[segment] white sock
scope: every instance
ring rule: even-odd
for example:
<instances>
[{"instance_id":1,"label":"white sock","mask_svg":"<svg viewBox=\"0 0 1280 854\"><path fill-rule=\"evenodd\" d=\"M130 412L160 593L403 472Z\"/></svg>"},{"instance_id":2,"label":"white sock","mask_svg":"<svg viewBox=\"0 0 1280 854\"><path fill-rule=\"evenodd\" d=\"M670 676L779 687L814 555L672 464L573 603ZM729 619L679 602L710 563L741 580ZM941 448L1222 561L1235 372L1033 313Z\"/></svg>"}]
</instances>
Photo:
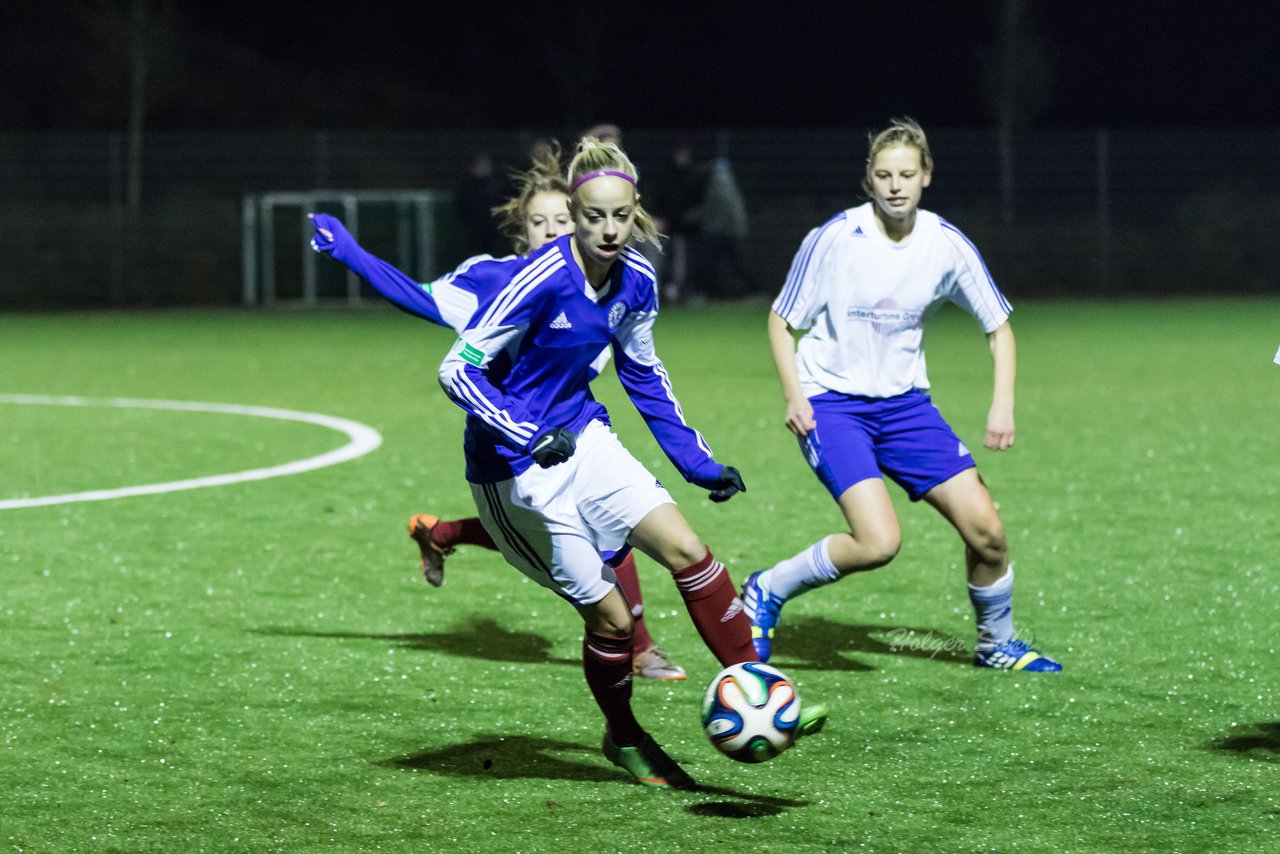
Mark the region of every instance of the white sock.
<instances>
[{"instance_id":1,"label":"white sock","mask_svg":"<svg viewBox=\"0 0 1280 854\"><path fill-rule=\"evenodd\" d=\"M989 649L1013 638L1014 630L1012 611L1013 583L1013 567L1010 563L1006 574L989 586L968 585L969 596L975 612L978 634L978 648Z\"/></svg>"},{"instance_id":2,"label":"white sock","mask_svg":"<svg viewBox=\"0 0 1280 854\"><path fill-rule=\"evenodd\" d=\"M831 537L827 537L794 556L780 562L757 578L757 582L766 594L785 600L817 587L832 583L840 578L840 573L832 562L829 554L828 543Z\"/></svg>"}]
</instances>

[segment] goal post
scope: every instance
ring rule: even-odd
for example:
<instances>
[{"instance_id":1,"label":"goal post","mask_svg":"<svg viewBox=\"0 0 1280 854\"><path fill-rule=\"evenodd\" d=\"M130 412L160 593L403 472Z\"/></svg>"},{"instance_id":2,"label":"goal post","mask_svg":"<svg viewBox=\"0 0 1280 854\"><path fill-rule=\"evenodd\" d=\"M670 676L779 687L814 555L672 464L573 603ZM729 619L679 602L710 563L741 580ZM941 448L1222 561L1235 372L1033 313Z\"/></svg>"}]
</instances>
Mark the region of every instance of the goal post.
<instances>
[{"instance_id":1,"label":"goal post","mask_svg":"<svg viewBox=\"0 0 1280 854\"><path fill-rule=\"evenodd\" d=\"M380 209L383 216L390 212L394 226L394 264L422 281L430 281L437 273L436 251L439 234L437 208L450 198L446 192L433 190L364 191L313 190L309 191L281 191L244 195L242 202L242 297L245 306L273 306L279 297L277 271L281 248L277 244L277 225L296 220L296 231L289 227L287 234L297 233L299 297L302 306L316 306L321 300L317 271L317 254L309 248L312 229L306 215L312 211L340 208L342 221L354 238L359 241L361 218L372 209ZM360 278L345 270L344 297L350 305L357 306L363 303ZM295 250L284 248L285 254Z\"/></svg>"}]
</instances>

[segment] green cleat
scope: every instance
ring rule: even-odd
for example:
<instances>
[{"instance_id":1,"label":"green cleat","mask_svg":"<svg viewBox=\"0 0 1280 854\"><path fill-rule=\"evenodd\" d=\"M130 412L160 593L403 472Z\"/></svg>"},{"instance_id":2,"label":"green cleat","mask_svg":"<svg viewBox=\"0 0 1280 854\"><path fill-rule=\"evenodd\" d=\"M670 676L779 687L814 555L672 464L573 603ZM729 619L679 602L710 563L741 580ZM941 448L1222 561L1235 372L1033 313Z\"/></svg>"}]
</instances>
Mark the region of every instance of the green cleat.
<instances>
[{"instance_id":1,"label":"green cleat","mask_svg":"<svg viewBox=\"0 0 1280 854\"><path fill-rule=\"evenodd\" d=\"M828 715L826 706L822 704L814 704L807 706L802 705L801 711L797 725L795 739L799 739L817 734L823 729L827 721Z\"/></svg>"},{"instance_id":2,"label":"green cleat","mask_svg":"<svg viewBox=\"0 0 1280 854\"><path fill-rule=\"evenodd\" d=\"M632 747L619 747L613 744L606 733L603 742L603 750L606 758L632 775L642 784L688 790L697 789L695 781L646 734L640 744Z\"/></svg>"}]
</instances>

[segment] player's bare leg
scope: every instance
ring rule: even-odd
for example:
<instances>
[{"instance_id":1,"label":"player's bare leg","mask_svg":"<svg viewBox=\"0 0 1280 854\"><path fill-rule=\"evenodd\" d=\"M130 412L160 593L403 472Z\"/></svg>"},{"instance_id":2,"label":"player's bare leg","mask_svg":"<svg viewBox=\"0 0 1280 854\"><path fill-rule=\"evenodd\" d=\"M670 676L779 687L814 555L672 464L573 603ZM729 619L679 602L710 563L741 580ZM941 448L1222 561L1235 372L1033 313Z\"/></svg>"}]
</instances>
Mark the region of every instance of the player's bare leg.
<instances>
[{"instance_id":1,"label":"player's bare leg","mask_svg":"<svg viewBox=\"0 0 1280 854\"><path fill-rule=\"evenodd\" d=\"M664 566L671 572L691 618L704 642L722 666L759 659L751 643L749 622L728 573L688 524L674 504L663 504L650 511L632 531L629 539L634 546Z\"/></svg>"},{"instance_id":2,"label":"player's bare leg","mask_svg":"<svg viewBox=\"0 0 1280 854\"><path fill-rule=\"evenodd\" d=\"M870 570L886 565L897 555L901 542L900 527L884 481L879 478L869 478L856 483L841 494L838 503L848 526L848 532L834 534L768 569L751 574L744 583L742 596L752 627L753 643L762 661L769 660L783 604L791 598L820 586L831 583L850 573Z\"/></svg>"},{"instance_id":3,"label":"player's bare leg","mask_svg":"<svg viewBox=\"0 0 1280 854\"><path fill-rule=\"evenodd\" d=\"M989 492L974 469L970 468L958 474L926 493L923 499L939 511L957 530L965 544L967 576L970 584L983 587L991 585L1005 575L1008 567L1008 552L1004 528Z\"/></svg>"},{"instance_id":4,"label":"player's bare leg","mask_svg":"<svg viewBox=\"0 0 1280 854\"><path fill-rule=\"evenodd\" d=\"M1012 614L1014 573L1009 560L1004 527L988 491L975 469L967 469L925 494L924 499L938 510L954 526L964 542L969 595L974 608L978 631L975 663L983 667L1048 672L1062 670L1060 665L1017 637Z\"/></svg>"}]
</instances>

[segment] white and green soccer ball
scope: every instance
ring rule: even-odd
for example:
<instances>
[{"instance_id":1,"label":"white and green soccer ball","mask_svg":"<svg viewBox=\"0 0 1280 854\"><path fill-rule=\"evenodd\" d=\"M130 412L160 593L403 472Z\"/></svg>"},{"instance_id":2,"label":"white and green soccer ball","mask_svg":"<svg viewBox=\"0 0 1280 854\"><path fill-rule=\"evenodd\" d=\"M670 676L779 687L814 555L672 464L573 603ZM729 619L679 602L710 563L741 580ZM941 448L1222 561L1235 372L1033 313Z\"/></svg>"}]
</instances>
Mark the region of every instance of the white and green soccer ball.
<instances>
[{"instance_id":1,"label":"white and green soccer ball","mask_svg":"<svg viewBox=\"0 0 1280 854\"><path fill-rule=\"evenodd\" d=\"M800 710L800 700L791 680L777 668L758 662L744 662L725 668L711 681L704 698L701 717L704 730L714 746L729 758L745 763L759 763L774 758L792 746L796 736Z\"/></svg>"}]
</instances>

